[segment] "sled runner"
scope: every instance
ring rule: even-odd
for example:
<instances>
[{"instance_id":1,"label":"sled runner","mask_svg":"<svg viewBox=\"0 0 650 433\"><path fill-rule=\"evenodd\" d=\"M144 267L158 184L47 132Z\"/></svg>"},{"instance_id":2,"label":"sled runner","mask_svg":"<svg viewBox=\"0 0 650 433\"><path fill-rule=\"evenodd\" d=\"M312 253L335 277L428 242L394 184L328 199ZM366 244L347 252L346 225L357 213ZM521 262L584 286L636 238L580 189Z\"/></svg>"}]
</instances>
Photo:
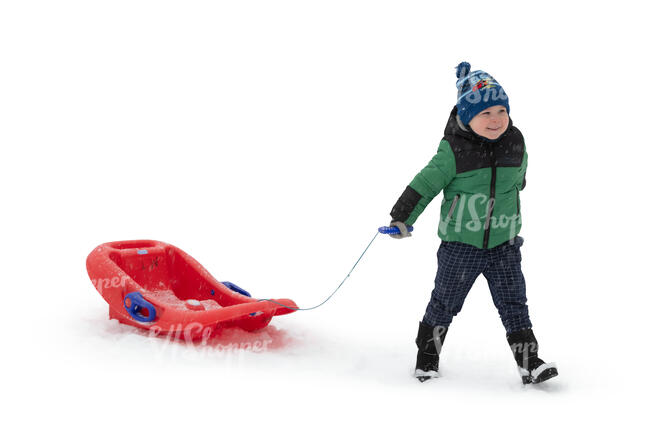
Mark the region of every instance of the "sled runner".
<instances>
[{"instance_id":1,"label":"sled runner","mask_svg":"<svg viewBox=\"0 0 650 433\"><path fill-rule=\"evenodd\" d=\"M198 338L208 334L216 328L237 327L250 331L266 327L273 316L288 314L295 310L264 300L260 301L251 297L249 293L232 283L217 281L201 264L179 248L163 242L148 240L133 240L106 243L95 248L86 259L87 270L92 283L109 305L109 317L139 328L154 330L158 333L183 332L185 337ZM288 307L297 308L295 303L289 299L277 299L276 301Z\"/></svg>"}]
</instances>

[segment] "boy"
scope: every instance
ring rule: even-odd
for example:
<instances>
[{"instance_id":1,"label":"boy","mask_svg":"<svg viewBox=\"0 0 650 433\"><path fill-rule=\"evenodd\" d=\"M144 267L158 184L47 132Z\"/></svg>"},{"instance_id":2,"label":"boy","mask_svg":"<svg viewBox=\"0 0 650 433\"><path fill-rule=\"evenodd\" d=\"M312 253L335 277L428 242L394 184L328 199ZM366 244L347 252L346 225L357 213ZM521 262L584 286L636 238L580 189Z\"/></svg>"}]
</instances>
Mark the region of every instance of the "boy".
<instances>
[{"instance_id":1,"label":"boy","mask_svg":"<svg viewBox=\"0 0 650 433\"><path fill-rule=\"evenodd\" d=\"M509 117L509 100L503 89L493 77L482 71L470 71L470 63L462 62L456 68L458 95L457 103L451 113L436 155L408 186L391 211L391 226L399 227L400 233L392 236L399 239L410 236L406 225L412 225L425 208L440 191L444 189L438 234L442 240L438 253L438 268L434 288L416 339L418 349L415 376L422 382L438 375L439 354L453 317L461 310L464 300L477 277L482 274L486 277L492 297L506 331L506 335L524 383L539 383L558 375L557 368L539 358L537 344L529 318L520 250L524 238L517 236L521 227L519 192L525 188L527 157L523 136Z\"/></svg>"}]
</instances>

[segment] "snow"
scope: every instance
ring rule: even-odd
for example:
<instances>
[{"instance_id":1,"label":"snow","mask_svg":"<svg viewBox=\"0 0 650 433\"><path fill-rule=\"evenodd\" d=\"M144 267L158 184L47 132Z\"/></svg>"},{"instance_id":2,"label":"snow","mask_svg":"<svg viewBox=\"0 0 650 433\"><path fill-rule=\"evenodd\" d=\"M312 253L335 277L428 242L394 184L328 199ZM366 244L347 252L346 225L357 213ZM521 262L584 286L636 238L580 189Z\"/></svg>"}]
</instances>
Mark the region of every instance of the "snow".
<instances>
[{"instance_id":1,"label":"snow","mask_svg":"<svg viewBox=\"0 0 650 433\"><path fill-rule=\"evenodd\" d=\"M2 353L3 431L118 431L122 430L375 431L463 431L636 430L643 420L648 381L635 367L647 359L647 191L646 84L648 29L639 3L428 2L336 1L157 2L140 0L3 2L0 8L0 83L2 323L5 335ZM150 335L108 319L108 307L85 273L85 257L101 242L157 238L189 252L218 279L232 281L259 298L291 298L301 306L315 306L334 290L374 235L408 182L433 156L456 96L454 66L464 59L495 76L509 94L512 118L525 135L530 159L526 187L521 193L524 244L522 250L531 315L543 360L558 364L559 376L544 384L523 387L484 279L478 280L449 332L440 359L440 377L421 385L413 376L416 331L434 282L440 197L435 199L417 222L413 237L401 240L380 236L339 292L321 308L274 318L268 328L251 335L230 331L201 346Z\"/></svg>"}]
</instances>

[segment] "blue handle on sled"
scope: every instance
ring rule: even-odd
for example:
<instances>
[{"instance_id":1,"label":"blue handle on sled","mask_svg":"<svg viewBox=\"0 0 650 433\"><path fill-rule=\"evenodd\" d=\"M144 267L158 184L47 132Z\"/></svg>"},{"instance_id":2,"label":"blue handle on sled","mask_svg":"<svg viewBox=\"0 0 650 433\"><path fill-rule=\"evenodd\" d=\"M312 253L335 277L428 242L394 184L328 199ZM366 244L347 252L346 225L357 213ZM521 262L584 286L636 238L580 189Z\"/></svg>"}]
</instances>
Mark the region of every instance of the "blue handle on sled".
<instances>
[{"instance_id":1,"label":"blue handle on sled","mask_svg":"<svg viewBox=\"0 0 650 433\"><path fill-rule=\"evenodd\" d=\"M398 227L392 226L383 226L378 229L379 233L384 234L390 234L388 235L395 234L400 234L400 231ZM414 230L413 226L407 226L407 228L408 232L412 232Z\"/></svg>"},{"instance_id":2,"label":"blue handle on sled","mask_svg":"<svg viewBox=\"0 0 650 433\"><path fill-rule=\"evenodd\" d=\"M156 318L156 310L153 304L145 300L139 292L131 292L124 297L124 307L132 318L140 322L153 322ZM143 312L143 309L147 311L146 316Z\"/></svg>"},{"instance_id":3,"label":"blue handle on sled","mask_svg":"<svg viewBox=\"0 0 650 433\"><path fill-rule=\"evenodd\" d=\"M222 281L221 283L225 285L228 288L233 291L241 294L248 297L252 297L250 293L233 283L228 281Z\"/></svg>"}]
</instances>

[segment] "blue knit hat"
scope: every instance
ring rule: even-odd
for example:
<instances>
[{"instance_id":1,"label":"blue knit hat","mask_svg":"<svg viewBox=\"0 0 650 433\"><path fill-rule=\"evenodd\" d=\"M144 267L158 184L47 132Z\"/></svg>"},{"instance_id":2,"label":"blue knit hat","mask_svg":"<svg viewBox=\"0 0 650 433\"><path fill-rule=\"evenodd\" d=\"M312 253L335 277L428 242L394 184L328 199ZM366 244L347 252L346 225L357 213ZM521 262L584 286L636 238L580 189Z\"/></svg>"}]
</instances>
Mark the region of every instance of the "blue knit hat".
<instances>
[{"instance_id":1,"label":"blue knit hat","mask_svg":"<svg viewBox=\"0 0 650 433\"><path fill-rule=\"evenodd\" d=\"M508 97L499 83L491 76L487 73L480 70L470 72L471 66L468 62L461 62L456 68L458 95L457 103L458 115L462 123L466 125L480 112L492 106L501 105L505 106L508 113L510 109Z\"/></svg>"}]
</instances>

